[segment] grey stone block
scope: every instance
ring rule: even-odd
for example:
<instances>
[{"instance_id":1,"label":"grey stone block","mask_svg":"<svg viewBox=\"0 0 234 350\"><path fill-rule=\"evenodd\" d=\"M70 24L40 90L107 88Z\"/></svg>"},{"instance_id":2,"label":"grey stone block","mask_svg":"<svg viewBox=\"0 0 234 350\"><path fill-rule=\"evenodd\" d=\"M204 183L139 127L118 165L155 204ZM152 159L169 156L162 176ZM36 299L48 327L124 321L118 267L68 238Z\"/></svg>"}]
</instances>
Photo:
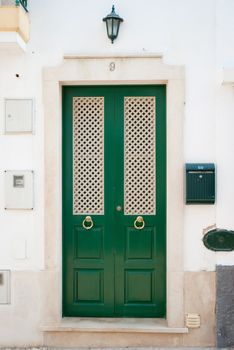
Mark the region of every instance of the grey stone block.
<instances>
[{"instance_id":1,"label":"grey stone block","mask_svg":"<svg viewBox=\"0 0 234 350\"><path fill-rule=\"evenodd\" d=\"M217 346L222 348L226 347L230 347L234 346L234 266L216 266L216 308L217 342Z\"/></svg>"}]
</instances>

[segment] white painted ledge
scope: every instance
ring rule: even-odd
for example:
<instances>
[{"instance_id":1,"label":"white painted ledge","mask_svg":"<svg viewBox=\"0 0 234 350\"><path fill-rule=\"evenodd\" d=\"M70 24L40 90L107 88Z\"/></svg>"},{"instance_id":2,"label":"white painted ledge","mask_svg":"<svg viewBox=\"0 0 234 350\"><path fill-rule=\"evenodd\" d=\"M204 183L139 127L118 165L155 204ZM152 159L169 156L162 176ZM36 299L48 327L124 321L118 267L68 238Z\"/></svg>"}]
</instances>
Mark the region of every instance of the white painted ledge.
<instances>
[{"instance_id":1,"label":"white painted ledge","mask_svg":"<svg viewBox=\"0 0 234 350\"><path fill-rule=\"evenodd\" d=\"M223 84L228 85L234 85L234 68L224 68L223 71Z\"/></svg>"},{"instance_id":2,"label":"white painted ledge","mask_svg":"<svg viewBox=\"0 0 234 350\"><path fill-rule=\"evenodd\" d=\"M0 32L0 51L13 52L13 53L24 52L26 51L26 44L25 42L17 32Z\"/></svg>"},{"instance_id":3,"label":"white painted ledge","mask_svg":"<svg viewBox=\"0 0 234 350\"><path fill-rule=\"evenodd\" d=\"M114 53L108 54L102 53L104 54L88 53L68 53L63 56L65 60L66 59L93 59L93 58L97 59L114 58L135 58L140 59L145 58L162 59L164 54L160 53Z\"/></svg>"},{"instance_id":4,"label":"white painted ledge","mask_svg":"<svg viewBox=\"0 0 234 350\"><path fill-rule=\"evenodd\" d=\"M42 332L94 332L117 333L160 333L162 334L171 333L175 334L188 333L188 328L184 327L178 328L168 327L165 319L150 319L140 318L138 319L130 318L69 318L63 318L59 324L50 324L39 327Z\"/></svg>"}]
</instances>

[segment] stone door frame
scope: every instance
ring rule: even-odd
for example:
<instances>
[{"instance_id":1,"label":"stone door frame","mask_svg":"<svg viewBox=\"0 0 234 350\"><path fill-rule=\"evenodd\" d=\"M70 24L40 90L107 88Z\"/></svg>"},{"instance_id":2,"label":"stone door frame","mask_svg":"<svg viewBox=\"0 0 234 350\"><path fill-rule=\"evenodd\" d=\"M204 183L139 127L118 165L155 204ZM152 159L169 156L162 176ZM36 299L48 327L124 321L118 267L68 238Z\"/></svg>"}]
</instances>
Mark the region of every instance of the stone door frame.
<instances>
[{"instance_id":1,"label":"stone door frame","mask_svg":"<svg viewBox=\"0 0 234 350\"><path fill-rule=\"evenodd\" d=\"M167 250L167 321L168 327L184 327L184 310L183 229L184 203L183 196L183 126L184 104L184 68L180 66L173 66L164 64L160 55L153 55L137 56L133 55L125 56L115 55L111 56L65 56L61 66L50 68L45 68L43 72L44 127L45 133L45 201L44 214L45 236L45 269L47 273L46 282L46 294L44 318L45 323L59 323L62 319L62 175L62 96L61 91L63 85L122 85L126 84L141 85L148 85L166 84L167 88L166 106L167 122Z\"/></svg>"}]
</instances>

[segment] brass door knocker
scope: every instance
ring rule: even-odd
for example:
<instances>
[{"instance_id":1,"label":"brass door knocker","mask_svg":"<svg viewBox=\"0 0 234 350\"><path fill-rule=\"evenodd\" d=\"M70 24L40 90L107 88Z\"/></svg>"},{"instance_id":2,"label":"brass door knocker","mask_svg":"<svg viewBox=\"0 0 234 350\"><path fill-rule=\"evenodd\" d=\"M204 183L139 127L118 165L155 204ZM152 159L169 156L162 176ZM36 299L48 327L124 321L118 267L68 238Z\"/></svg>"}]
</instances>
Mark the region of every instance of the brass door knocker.
<instances>
[{"instance_id":1,"label":"brass door knocker","mask_svg":"<svg viewBox=\"0 0 234 350\"><path fill-rule=\"evenodd\" d=\"M93 222L91 216L86 216L82 223L83 228L87 230L90 230L93 226Z\"/></svg>"},{"instance_id":2,"label":"brass door knocker","mask_svg":"<svg viewBox=\"0 0 234 350\"><path fill-rule=\"evenodd\" d=\"M140 230L144 228L145 227L145 223L143 218L142 216L138 216L134 222L134 225L135 229Z\"/></svg>"}]
</instances>

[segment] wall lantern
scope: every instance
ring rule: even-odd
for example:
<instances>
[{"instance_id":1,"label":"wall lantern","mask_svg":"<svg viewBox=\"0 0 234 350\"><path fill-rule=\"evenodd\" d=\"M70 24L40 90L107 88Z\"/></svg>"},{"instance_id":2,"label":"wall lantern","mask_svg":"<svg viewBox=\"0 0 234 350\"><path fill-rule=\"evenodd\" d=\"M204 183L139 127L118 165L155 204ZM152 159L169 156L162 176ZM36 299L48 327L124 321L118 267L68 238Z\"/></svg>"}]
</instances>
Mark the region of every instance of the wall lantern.
<instances>
[{"instance_id":1,"label":"wall lantern","mask_svg":"<svg viewBox=\"0 0 234 350\"><path fill-rule=\"evenodd\" d=\"M120 16L115 13L115 9L113 4L112 8L112 12L106 16L103 20L106 24L107 34L113 44L113 41L117 38L119 30L120 24L123 20Z\"/></svg>"}]
</instances>

